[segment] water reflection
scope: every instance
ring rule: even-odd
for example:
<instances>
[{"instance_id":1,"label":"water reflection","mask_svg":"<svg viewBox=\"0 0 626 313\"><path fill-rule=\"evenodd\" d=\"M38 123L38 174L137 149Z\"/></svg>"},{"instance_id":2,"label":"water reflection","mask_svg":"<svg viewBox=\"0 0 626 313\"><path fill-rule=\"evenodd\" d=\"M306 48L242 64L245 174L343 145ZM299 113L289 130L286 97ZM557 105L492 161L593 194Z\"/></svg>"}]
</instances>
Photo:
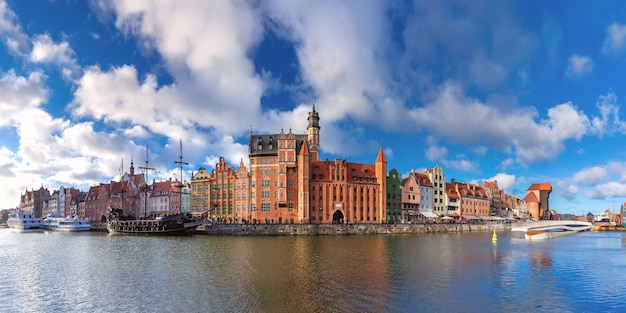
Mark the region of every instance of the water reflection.
<instances>
[{"instance_id":1,"label":"water reflection","mask_svg":"<svg viewBox=\"0 0 626 313\"><path fill-rule=\"evenodd\" d=\"M621 234L588 234L565 237L552 241L530 242L513 238L507 232L499 233L497 243L492 242L490 233L439 234L376 236L214 237L202 236L176 238L109 236L95 233L75 236L66 234L9 234L0 230L0 268L4 269L0 278L0 312L76 311L85 312L337 312L389 312L558 311L623 311L626 298L620 287L626 285L626 273L614 270L626 267L623 257L625 236Z\"/></svg>"}]
</instances>

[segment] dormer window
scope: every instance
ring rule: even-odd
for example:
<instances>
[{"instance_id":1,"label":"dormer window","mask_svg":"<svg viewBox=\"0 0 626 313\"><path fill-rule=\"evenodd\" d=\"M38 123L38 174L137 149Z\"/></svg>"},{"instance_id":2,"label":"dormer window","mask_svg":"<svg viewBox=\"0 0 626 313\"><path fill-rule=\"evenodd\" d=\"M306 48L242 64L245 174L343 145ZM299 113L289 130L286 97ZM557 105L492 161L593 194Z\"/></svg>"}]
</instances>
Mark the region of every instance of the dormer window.
<instances>
[{"instance_id":1,"label":"dormer window","mask_svg":"<svg viewBox=\"0 0 626 313\"><path fill-rule=\"evenodd\" d=\"M269 148L270 150L273 149L273 139L271 136L269 139Z\"/></svg>"},{"instance_id":2,"label":"dormer window","mask_svg":"<svg viewBox=\"0 0 626 313\"><path fill-rule=\"evenodd\" d=\"M263 142L262 138L259 138L258 143L258 150L262 150L263 148Z\"/></svg>"}]
</instances>

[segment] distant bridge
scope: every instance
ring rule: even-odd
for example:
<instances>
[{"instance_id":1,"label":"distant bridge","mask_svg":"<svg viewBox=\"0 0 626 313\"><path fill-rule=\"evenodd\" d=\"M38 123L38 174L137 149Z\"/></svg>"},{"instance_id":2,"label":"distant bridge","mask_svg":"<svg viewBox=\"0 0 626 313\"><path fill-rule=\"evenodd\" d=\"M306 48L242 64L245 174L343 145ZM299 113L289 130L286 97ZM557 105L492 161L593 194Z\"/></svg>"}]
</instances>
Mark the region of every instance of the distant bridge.
<instances>
[{"instance_id":1,"label":"distant bridge","mask_svg":"<svg viewBox=\"0 0 626 313\"><path fill-rule=\"evenodd\" d=\"M587 230L591 228L592 224L588 222L568 220L543 220L537 221L519 223L510 230L513 231L525 233L525 238L530 240L537 239L548 239Z\"/></svg>"}]
</instances>

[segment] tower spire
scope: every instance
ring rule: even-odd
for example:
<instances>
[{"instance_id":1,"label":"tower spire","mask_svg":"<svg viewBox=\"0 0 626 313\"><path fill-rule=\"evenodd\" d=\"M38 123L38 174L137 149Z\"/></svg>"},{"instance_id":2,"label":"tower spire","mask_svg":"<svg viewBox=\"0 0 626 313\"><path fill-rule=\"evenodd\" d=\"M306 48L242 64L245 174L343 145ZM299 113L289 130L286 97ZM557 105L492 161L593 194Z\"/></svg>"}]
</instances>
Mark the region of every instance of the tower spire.
<instances>
[{"instance_id":1,"label":"tower spire","mask_svg":"<svg viewBox=\"0 0 626 313\"><path fill-rule=\"evenodd\" d=\"M320 159L320 147L319 149L320 142L319 131L320 133L319 119L319 115L315 108L315 100L313 100L312 111L309 112L307 120L308 120L308 124L307 128L309 148L312 162Z\"/></svg>"}]
</instances>

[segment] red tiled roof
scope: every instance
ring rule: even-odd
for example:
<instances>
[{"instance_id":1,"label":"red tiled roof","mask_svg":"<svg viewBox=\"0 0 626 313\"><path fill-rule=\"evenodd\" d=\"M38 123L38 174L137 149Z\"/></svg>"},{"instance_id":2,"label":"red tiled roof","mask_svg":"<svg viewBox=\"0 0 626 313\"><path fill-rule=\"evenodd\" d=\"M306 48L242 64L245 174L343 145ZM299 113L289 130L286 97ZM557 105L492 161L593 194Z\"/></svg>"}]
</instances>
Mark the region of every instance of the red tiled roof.
<instances>
[{"instance_id":1,"label":"red tiled roof","mask_svg":"<svg viewBox=\"0 0 626 313\"><path fill-rule=\"evenodd\" d=\"M523 200L526 202L539 202L539 201L535 194L531 192L529 192L524 198Z\"/></svg>"},{"instance_id":2,"label":"red tiled roof","mask_svg":"<svg viewBox=\"0 0 626 313\"><path fill-rule=\"evenodd\" d=\"M551 185L548 183L535 183L537 184L533 184L526 190L536 190L547 191L551 191L552 189Z\"/></svg>"}]
</instances>

